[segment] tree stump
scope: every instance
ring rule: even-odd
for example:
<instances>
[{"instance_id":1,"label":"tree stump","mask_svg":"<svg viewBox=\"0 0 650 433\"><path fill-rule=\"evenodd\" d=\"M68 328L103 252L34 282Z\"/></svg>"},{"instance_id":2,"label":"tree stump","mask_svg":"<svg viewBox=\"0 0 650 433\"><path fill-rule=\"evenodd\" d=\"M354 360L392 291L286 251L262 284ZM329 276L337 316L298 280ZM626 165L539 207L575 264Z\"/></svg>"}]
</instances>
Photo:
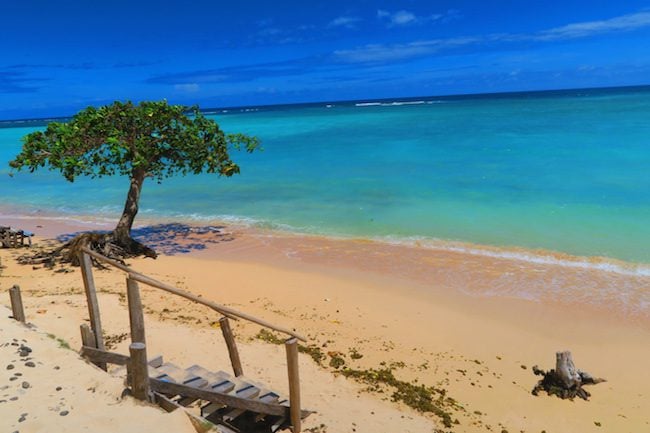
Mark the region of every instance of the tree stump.
<instances>
[{"instance_id":1,"label":"tree stump","mask_svg":"<svg viewBox=\"0 0 650 433\"><path fill-rule=\"evenodd\" d=\"M543 379L539 381L532 391L532 394L537 396L540 391L544 391L549 395L555 395L563 399L572 399L577 396L587 401L591 394L583 388L583 385L597 384L605 381L605 379L595 378L588 373L576 369L570 351L556 352L556 368L547 372L534 365L533 370L535 375L543 376Z\"/></svg>"}]
</instances>

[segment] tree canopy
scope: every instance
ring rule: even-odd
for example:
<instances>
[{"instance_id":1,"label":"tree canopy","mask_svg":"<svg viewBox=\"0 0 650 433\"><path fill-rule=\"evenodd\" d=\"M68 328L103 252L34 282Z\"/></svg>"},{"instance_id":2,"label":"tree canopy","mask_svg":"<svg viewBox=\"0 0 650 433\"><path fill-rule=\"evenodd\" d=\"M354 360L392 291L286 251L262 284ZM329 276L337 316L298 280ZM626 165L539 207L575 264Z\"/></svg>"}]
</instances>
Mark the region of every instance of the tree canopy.
<instances>
[{"instance_id":1,"label":"tree canopy","mask_svg":"<svg viewBox=\"0 0 650 433\"><path fill-rule=\"evenodd\" d=\"M178 105L170 105L165 101L155 102L143 102L137 105L130 102L118 102L98 108L89 107L79 112L68 122L51 122L46 130L34 132L24 137L22 150L9 165L16 170L27 168L32 172L41 167L59 170L66 179L72 182L78 176L100 177L118 174L131 177L135 170L143 170L145 175L158 181L171 176L205 172L229 176L240 172L239 166L232 161L228 153L229 147L246 150L251 152L258 147L258 139L241 134L225 134L214 121L206 118L197 108Z\"/></svg>"}]
</instances>

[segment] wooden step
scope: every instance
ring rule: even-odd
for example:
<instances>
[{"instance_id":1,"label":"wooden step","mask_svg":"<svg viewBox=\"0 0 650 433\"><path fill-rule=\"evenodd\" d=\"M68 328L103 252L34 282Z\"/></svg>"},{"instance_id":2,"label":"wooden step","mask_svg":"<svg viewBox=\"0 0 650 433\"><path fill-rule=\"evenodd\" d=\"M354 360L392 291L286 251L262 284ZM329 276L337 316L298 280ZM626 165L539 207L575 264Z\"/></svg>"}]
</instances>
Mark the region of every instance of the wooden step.
<instances>
[{"instance_id":1,"label":"wooden step","mask_svg":"<svg viewBox=\"0 0 650 433\"><path fill-rule=\"evenodd\" d=\"M275 403L279 401L279 395L272 392L270 392L263 395L261 396L259 400L266 403ZM262 420L266 417L266 414L257 414L254 419L255 422L258 422Z\"/></svg>"},{"instance_id":2,"label":"wooden step","mask_svg":"<svg viewBox=\"0 0 650 433\"><path fill-rule=\"evenodd\" d=\"M148 366L151 367L155 368L160 367L163 363L163 359L162 355L156 355L155 357L151 358L148 362ZM127 371L127 369L125 365L123 365L111 370L111 374L119 376L126 375ZM151 374L151 369L150 372Z\"/></svg>"},{"instance_id":3,"label":"wooden step","mask_svg":"<svg viewBox=\"0 0 650 433\"><path fill-rule=\"evenodd\" d=\"M185 372L190 375L194 375L202 378L208 381L207 388L215 392L227 393L233 390L236 386L236 384L229 380L229 375L224 372L212 372L196 364L185 369ZM198 400L190 397L185 397L178 400L179 405L187 406Z\"/></svg>"},{"instance_id":4,"label":"wooden step","mask_svg":"<svg viewBox=\"0 0 650 433\"><path fill-rule=\"evenodd\" d=\"M163 359L162 355L157 355L149 360L148 363L149 366L156 368L161 367L159 366L163 365Z\"/></svg>"},{"instance_id":5,"label":"wooden step","mask_svg":"<svg viewBox=\"0 0 650 433\"><path fill-rule=\"evenodd\" d=\"M224 421L228 422L233 420L240 416L247 411L243 409L233 409L222 417ZM273 403L279 400L279 396L272 392L268 392L258 399L260 401L266 403ZM258 421L257 417L260 417L259 420L263 419L265 415L263 414L258 414L255 421Z\"/></svg>"},{"instance_id":6,"label":"wooden step","mask_svg":"<svg viewBox=\"0 0 650 433\"><path fill-rule=\"evenodd\" d=\"M287 420L286 416L277 417L271 421L272 423L270 427L270 432L275 432L279 430L284 425ZM288 399L280 399L277 403L286 406L288 409L290 405ZM269 421L267 416L265 416L262 414L258 414L255 419L257 423L259 416L263 416L266 421ZM288 410L287 413L288 415Z\"/></svg>"},{"instance_id":7,"label":"wooden step","mask_svg":"<svg viewBox=\"0 0 650 433\"><path fill-rule=\"evenodd\" d=\"M205 388L212 391L225 394L230 392L235 388L235 384L231 381L222 379L219 379L215 381L208 384ZM183 406L187 406L194 402L198 400L198 399L190 397L183 397L176 402Z\"/></svg>"},{"instance_id":8,"label":"wooden step","mask_svg":"<svg viewBox=\"0 0 650 433\"><path fill-rule=\"evenodd\" d=\"M181 369L172 363L165 363L149 372L150 377L169 382L177 383L189 386L195 388L203 388L208 385L208 380L196 375ZM181 396L176 403L186 406L197 400ZM167 395L168 398L173 398L175 395Z\"/></svg>"},{"instance_id":9,"label":"wooden step","mask_svg":"<svg viewBox=\"0 0 650 433\"><path fill-rule=\"evenodd\" d=\"M235 377L223 371L212 372L196 364L186 369L187 372L202 377L211 381L220 382L226 381L234 384L237 391L247 388L252 385L259 389L259 394L265 394L271 392L262 385L248 379L243 376ZM232 388L228 391L223 392L230 392Z\"/></svg>"},{"instance_id":10,"label":"wooden step","mask_svg":"<svg viewBox=\"0 0 650 433\"><path fill-rule=\"evenodd\" d=\"M220 380L209 385L209 389L215 392L226 394L231 392L235 388L236 384L228 380ZM225 406L215 403L209 403L201 408L201 413L206 415L214 412Z\"/></svg>"},{"instance_id":11,"label":"wooden step","mask_svg":"<svg viewBox=\"0 0 650 433\"><path fill-rule=\"evenodd\" d=\"M242 387L238 387L236 391L230 393L230 395L238 398L245 399L253 399L260 394L260 389L254 385L242 383ZM203 417L210 417L214 419L221 419L223 415L220 411L226 411L231 412L228 408L221 404L215 403L210 403L202 408L201 412Z\"/></svg>"},{"instance_id":12,"label":"wooden step","mask_svg":"<svg viewBox=\"0 0 650 433\"><path fill-rule=\"evenodd\" d=\"M249 384L244 384L245 386L235 391L235 392L231 394L239 398L246 399L251 399L259 395L261 390L257 387L253 385Z\"/></svg>"},{"instance_id":13,"label":"wooden step","mask_svg":"<svg viewBox=\"0 0 650 433\"><path fill-rule=\"evenodd\" d=\"M165 363L155 369L160 374L156 377L159 378L166 376L172 378L175 382L195 387L203 387L208 384L208 380L190 372L181 369L175 365L170 363Z\"/></svg>"},{"instance_id":14,"label":"wooden step","mask_svg":"<svg viewBox=\"0 0 650 433\"><path fill-rule=\"evenodd\" d=\"M212 382L219 380L230 380L234 378L227 373L222 371L213 372L199 365L195 364L186 369L187 372L204 378Z\"/></svg>"}]
</instances>

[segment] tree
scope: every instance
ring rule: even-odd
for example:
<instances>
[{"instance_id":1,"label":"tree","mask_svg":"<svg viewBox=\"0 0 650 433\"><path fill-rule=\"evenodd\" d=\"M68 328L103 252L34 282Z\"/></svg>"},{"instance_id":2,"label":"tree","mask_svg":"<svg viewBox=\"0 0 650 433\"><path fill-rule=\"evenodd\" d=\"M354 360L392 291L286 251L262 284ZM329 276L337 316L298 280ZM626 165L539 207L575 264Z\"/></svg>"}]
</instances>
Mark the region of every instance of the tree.
<instances>
[{"instance_id":1,"label":"tree","mask_svg":"<svg viewBox=\"0 0 650 433\"><path fill-rule=\"evenodd\" d=\"M118 102L98 108L89 107L79 112L68 123L51 122L44 131L33 132L24 137L22 150L9 164L16 172L27 168L31 173L42 167L60 171L66 180L73 182L79 175L94 178L117 175L129 176L130 185L122 214L113 232L103 237L103 245L112 245L112 248L103 248L105 253L118 251L122 257L143 254L155 257L155 252L133 240L130 233L137 211L144 180L150 178L160 183L163 179L176 175L197 174L206 172L228 177L240 172L239 166L230 159L229 149L244 149L250 153L258 147L258 139L241 134L225 134L213 120L208 119L195 107L170 105L165 101L134 104L130 102Z\"/></svg>"}]
</instances>

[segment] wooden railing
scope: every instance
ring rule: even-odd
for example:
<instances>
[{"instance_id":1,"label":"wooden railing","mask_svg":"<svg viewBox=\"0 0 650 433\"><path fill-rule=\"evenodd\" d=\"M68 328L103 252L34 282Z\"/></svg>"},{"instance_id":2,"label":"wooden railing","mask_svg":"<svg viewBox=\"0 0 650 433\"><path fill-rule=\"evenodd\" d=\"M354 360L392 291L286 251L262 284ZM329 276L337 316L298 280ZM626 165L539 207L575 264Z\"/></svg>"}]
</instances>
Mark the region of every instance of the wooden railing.
<instances>
[{"instance_id":1,"label":"wooden railing","mask_svg":"<svg viewBox=\"0 0 650 433\"><path fill-rule=\"evenodd\" d=\"M132 390L135 397L144 400L150 400L150 384L151 380L148 376L144 317L138 283L142 283L208 307L224 316L219 321L235 376L244 375L234 336L230 327L229 319L242 319L290 336L285 342L289 386L289 413L294 432L300 432L302 415L301 409L298 361L298 340L306 341L305 337L289 329L275 325L256 317L199 297L191 293L156 280L140 273L123 264L83 247L79 257L90 320L90 327L81 324L83 347L82 353L94 360L96 365L106 370L106 363L128 364ZM92 268L92 259L112 266L126 273L127 298L129 314L131 341L130 350L130 357L105 351L100 314Z\"/></svg>"}]
</instances>

